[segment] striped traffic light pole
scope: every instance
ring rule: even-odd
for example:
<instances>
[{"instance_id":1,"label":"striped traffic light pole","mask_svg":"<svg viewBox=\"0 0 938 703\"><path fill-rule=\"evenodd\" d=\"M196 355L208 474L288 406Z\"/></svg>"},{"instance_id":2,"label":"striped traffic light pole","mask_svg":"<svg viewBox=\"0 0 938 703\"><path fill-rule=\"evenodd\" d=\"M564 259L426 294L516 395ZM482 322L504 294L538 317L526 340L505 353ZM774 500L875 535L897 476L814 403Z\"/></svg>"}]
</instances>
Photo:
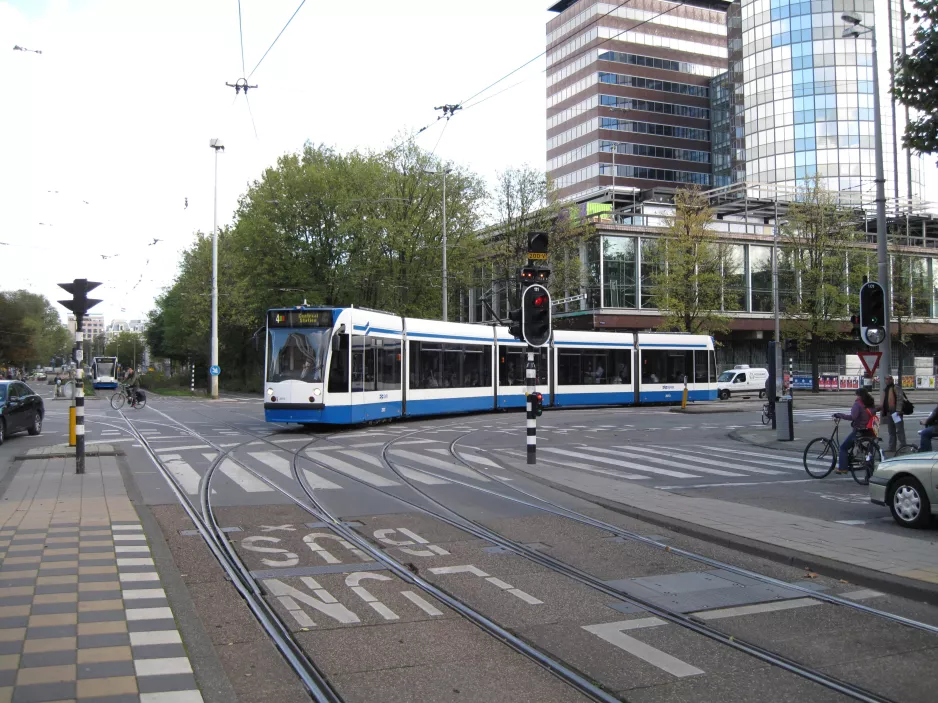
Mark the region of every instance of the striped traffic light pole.
<instances>
[{"instance_id":1,"label":"striped traffic light pole","mask_svg":"<svg viewBox=\"0 0 938 703\"><path fill-rule=\"evenodd\" d=\"M76 458L76 474L85 474L85 442L84 409L83 372L82 364L83 360L82 342L83 338L83 326L81 316L76 316L75 350L74 355L76 363L75 400L75 436Z\"/></svg>"},{"instance_id":2,"label":"striped traffic light pole","mask_svg":"<svg viewBox=\"0 0 938 703\"><path fill-rule=\"evenodd\" d=\"M534 395L536 388L536 372L535 357L533 348L529 347L527 353L526 376L526 406L527 418L526 422L527 432L527 464L531 465L536 464L536 414L534 406Z\"/></svg>"}]
</instances>

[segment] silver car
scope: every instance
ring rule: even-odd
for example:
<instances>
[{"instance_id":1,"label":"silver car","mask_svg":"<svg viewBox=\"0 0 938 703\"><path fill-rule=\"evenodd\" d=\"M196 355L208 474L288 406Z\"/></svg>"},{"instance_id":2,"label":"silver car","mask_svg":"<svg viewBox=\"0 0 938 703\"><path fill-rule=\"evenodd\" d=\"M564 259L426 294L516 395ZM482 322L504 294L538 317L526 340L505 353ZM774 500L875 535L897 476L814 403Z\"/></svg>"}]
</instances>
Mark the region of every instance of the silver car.
<instances>
[{"instance_id":1,"label":"silver car","mask_svg":"<svg viewBox=\"0 0 938 703\"><path fill-rule=\"evenodd\" d=\"M870 479L870 498L873 503L879 505L888 505L896 522L905 527L921 528L926 526L933 515L938 515L938 452L908 454L880 462Z\"/></svg>"}]
</instances>

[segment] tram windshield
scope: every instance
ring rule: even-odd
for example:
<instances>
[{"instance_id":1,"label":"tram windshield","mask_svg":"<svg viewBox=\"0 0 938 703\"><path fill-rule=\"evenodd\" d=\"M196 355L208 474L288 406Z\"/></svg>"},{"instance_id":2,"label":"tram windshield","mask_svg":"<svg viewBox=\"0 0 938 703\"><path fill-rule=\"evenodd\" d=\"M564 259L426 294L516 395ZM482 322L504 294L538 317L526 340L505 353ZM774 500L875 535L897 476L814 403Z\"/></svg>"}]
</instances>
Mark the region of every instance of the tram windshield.
<instances>
[{"instance_id":1,"label":"tram windshield","mask_svg":"<svg viewBox=\"0 0 938 703\"><path fill-rule=\"evenodd\" d=\"M268 366L267 381L272 383L290 380L299 380L309 382L323 382L324 366L331 336L331 328L270 328L268 344Z\"/></svg>"},{"instance_id":2,"label":"tram windshield","mask_svg":"<svg viewBox=\"0 0 938 703\"><path fill-rule=\"evenodd\" d=\"M95 378L104 377L114 377L114 362L107 360L96 360L94 365L95 367Z\"/></svg>"}]
</instances>

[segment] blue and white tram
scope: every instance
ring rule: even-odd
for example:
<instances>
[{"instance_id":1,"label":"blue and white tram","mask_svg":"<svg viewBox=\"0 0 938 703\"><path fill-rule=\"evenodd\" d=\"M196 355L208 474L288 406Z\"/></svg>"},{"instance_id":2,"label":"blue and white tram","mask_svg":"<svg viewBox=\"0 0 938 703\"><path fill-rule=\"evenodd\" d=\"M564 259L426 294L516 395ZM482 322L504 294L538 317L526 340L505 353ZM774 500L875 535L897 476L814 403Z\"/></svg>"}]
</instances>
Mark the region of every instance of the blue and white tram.
<instances>
[{"instance_id":1,"label":"blue and white tram","mask_svg":"<svg viewBox=\"0 0 938 703\"><path fill-rule=\"evenodd\" d=\"M92 384L93 388L98 389L116 389L118 386L117 357L94 357L91 364Z\"/></svg>"},{"instance_id":2,"label":"blue and white tram","mask_svg":"<svg viewBox=\"0 0 938 703\"><path fill-rule=\"evenodd\" d=\"M383 419L525 407L526 347L504 328L408 318L362 308L326 309L298 307L268 311L265 388L265 417L268 422L312 424L355 424ZM712 337L680 334L584 332L555 330L551 344L537 351L537 387L544 397L544 404L557 407L679 402L687 376L690 400L715 400L718 395Z\"/></svg>"}]
</instances>

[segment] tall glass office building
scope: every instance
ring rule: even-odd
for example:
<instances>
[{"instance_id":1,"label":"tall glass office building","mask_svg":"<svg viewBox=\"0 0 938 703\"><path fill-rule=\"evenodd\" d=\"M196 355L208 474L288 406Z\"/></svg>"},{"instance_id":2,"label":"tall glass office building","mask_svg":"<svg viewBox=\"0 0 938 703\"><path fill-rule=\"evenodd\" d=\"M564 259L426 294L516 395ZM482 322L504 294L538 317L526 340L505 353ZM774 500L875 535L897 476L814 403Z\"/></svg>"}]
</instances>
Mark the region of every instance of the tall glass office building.
<instances>
[{"instance_id":1,"label":"tall glass office building","mask_svg":"<svg viewBox=\"0 0 938 703\"><path fill-rule=\"evenodd\" d=\"M861 15L863 24L877 28L886 197L902 199L923 197L921 157L909 153L901 144L909 113L891 98L891 59L906 44L902 0L736 0L728 10L729 81L732 85L730 135L722 135L732 143L731 180L777 184L793 187L818 174L826 189L871 194L875 191L873 72L872 42L869 33L855 39L842 39L844 11Z\"/></svg>"}]
</instances>

